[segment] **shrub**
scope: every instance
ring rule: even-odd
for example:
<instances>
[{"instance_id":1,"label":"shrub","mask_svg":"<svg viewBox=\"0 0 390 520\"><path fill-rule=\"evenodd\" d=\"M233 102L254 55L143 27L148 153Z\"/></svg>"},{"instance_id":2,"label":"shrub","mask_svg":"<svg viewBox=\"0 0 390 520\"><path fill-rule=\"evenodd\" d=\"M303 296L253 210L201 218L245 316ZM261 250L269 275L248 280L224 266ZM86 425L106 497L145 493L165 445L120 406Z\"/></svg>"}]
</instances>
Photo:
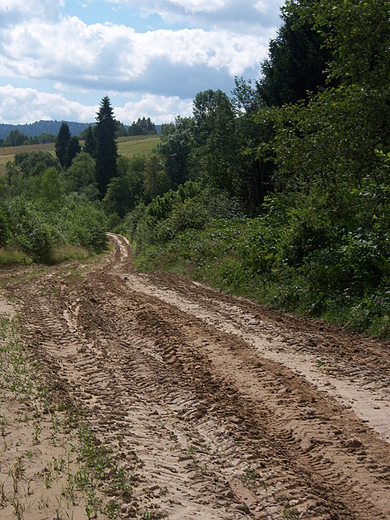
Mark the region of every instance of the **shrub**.
<instances>
[{"instance_id":1,"label":"shrub","mask_svg":"<svg viewBox=\"0 0 390 520\"><path fill-rule=\"evenodd\" d=\"M27 201L22 197L16 197L8 203L7 210L8 214L9 226L12 236L10 243L19 248L27 254L40 261L45 261L49 259L53 244L50 227L47 223L42 215L33 203Z\"/></svg>"}]
</instances>

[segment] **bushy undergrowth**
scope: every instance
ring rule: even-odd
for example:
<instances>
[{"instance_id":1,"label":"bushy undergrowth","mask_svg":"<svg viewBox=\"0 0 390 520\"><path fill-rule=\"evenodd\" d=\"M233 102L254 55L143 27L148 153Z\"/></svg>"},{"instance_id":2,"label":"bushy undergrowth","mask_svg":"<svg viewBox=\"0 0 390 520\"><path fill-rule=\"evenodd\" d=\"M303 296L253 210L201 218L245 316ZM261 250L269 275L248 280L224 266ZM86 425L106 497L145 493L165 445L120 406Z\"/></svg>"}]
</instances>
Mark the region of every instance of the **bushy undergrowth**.
<instances>
[{"instance_id":1,"label":"bushy undergrowth","mask_svg":"<svg viewBox=\"0 0 390 520\"><path fill-rule=\"evenodd\" d=\"M3 249L1 263L24 262L33 261L49 263L62 260L62 256L71 259L73 250L76 257L85 256L85 250L96 253L103 251L107 244L105 214L95 204L75 194L64 198L61 204L48 205L38 201L30 201L22 196L15 197L8 201L2 203L0 210L0 245ZM85 248L82 254L80 248Z\"/></svg>"},{"instance_id":2,"label":"bushy undergrowth","mask_svg":"<svg viewBox=\"0 0 390 520\"><path fill-rule=\"evenodd\" d=\"M142 203L126 216L124 220L124 231L130 237L137 252L142 252L151 245L167 243L179 234L187 229L198 230L204 229L208 221L213 218L230 218L244 215L242 207L238 200L230 198L226 193L219 191L213 191L208 188L204 188L200 182L187 181L184 185L180 185L177 191L170 191L161 196L156 197L153 202L146 206Z\"/></svg>"},{"instance_id":3,"label":"bushy undergrowth","mask_svg":"<svg viewBox=\"0 0 390 520\"><path fill-rule=\"evenodd\" d=\"M181 273L229 292L246 296L273 307L312 316L321 317L359 332L365 331L386 338L390 337L390 255L388 233L379 225L361 227L365 203L364 199L358 204L358 198L354 193L352 200L355 218L335 226L326 210L321 212L321 206L325 207L327 201L298 194L286 196L281 194L268 198L264 206L264 213L256 218L237 217L221 219L211 218L204 209L202 225L188 219L182 218L180 228L175 221L176 215L190 213L199 203L199 194L193 198L177 201L164 212L161 201L153 208L145 208L137 214L138 220L136 226L133 218L129 235L137 249L136 266L143 270L164 269ZM177 196L171 193L169 201Z\"/></svg>"}]
</instances>

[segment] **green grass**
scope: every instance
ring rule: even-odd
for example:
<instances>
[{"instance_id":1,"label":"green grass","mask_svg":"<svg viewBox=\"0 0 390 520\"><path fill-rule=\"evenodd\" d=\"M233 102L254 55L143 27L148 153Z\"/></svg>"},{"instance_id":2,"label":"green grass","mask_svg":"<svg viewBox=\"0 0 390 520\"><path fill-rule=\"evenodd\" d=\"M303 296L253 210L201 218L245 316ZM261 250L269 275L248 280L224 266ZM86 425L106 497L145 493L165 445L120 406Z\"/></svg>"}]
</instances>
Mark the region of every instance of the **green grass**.
<instances>
[{"instance_id":1,"label":"green grass","mask_svg":"<svg viewBox=\"0 0 390 520\"><path fill-rule=\"evenodd\" d=\"M151 136L144 136L124 137L117 139L118 149L118 154L129 158L135 155L140 154L149 154L156 148L160 141L160 136L153 135Z\"/></svg>"},{"instance_id":2,"label":"green grass","mask_svg":"<svg viewBox=\"0 0 390 520\"><path fill-rule=\"evenodd\" d=\"M6 166L7 162L12 161L14 157L14 154L11 154L7 155L0 155L0 177L4 176L6 172Z\"/></svg>"},{"instance_id":3,"label":"green grass","mask_svg":"<svg viewBox=\"0 0 390 520\"><path fill-rule=\"evenodd\" d=\"M101 256L84 247L70 244L66 244L64 245L59 245L55 246L50 254L50 256L45 263L48 265L52 265L77 260L85 260ZM13 265L28 265L33 263L33 259L28 255L17 249L8 249L0 248L0 266ZM107 254L110 250L109 245L106 250L100 254Z\"/></svg>"},{"instance_id":4,"label":"green grass","mask_svg":"<svg viewBox=\"0 0 390 520\"><path fill-rule=\"evenodd\" d=\"M32 263L32 259L26 254L18 250L0 248L0 266L9 265L19 264L23 264L27 265Z\"/></svg>"},{"instance_id":5,"label":"green grass","mask_svg":"<svg viewBox=\"0 0 390 520\"><path fill-rule=\"evenodd\" d=\"M358 332L363 332L386 339L390 337L390 291L382 289L382 293L375 291L368 292L363 296L359 293L349 295L346 291L335 291L330 288L326 293L319 290L302 270L291 267L281 260L278 248L279 235L272 233L260 219L234 219L222 221L211 221L202 232L190 228L179 234L169 242L148 247L135 257L135 267L142 271L166 271L178 273L229 293L244 296L272 308L290 311L302 315L317 317Z\"/></svg>"},{"instance_id":6,"label":"green grass","mask_svg":"<svg viewBox=\"0 0 390 520\"><path fill-rule=\"evenodd\" d=\"M156 148L160 140L160 136L153 135L151 136L144 136L122 137L117 139L118 149L118 154L127 157L131 157L138 154L149 154ZM54 155L55 155L55 143L50 143L48 144L42 144L13 147L0 147L0 177L4 175L6 171L6 163L13 160L16 153L27 152L31 152L37 150L41 150L48 151ZM81 146L83 146L84 142L80 141Z\"/></svg>"},{"instance_id":7,"label":"green grass","mask_svg":"<svg viewBox=\"0 0 390 520\"><path fill-rule=\"evenodd\" d=\"M48 151L53 155L55 155L55 143L48 143L46 144L38 144L22 146L10 147L0 147L0 177L4 175L6 171L6 163L13 160L16 153L27 152L32 152L37 150L41 150Z\"/></svg>"}]
</instances>

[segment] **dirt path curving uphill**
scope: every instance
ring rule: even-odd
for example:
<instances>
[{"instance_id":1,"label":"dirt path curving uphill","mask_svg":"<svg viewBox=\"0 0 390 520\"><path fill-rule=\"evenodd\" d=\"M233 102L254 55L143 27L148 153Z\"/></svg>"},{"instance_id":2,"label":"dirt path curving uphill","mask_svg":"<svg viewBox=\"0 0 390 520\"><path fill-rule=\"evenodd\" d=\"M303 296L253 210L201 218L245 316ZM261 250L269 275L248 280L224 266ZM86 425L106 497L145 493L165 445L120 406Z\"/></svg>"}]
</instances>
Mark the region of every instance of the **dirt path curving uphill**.
<instances>
[{"instance_id":1,"label":"dirt path curving uphill","mask_svg":"<svg viewBox=\"0 0 390 520\"><path fill-rule=\"evenodd\" d=\"M45 269L18 280L14 273L2 273L4 289L21 315L26 338L47 377L85 411L98 439L110 445L118 462L132 474L132 495L122 508L119 518L221 519L257 518L364 519L390 519L390 345L348 334L324 324L266 310L246 300L225 295L171 274L140 275L133 270L130 246L122 236L110 235L113 246L112 254L100 263Z\"/></svg>"}]
</instances>

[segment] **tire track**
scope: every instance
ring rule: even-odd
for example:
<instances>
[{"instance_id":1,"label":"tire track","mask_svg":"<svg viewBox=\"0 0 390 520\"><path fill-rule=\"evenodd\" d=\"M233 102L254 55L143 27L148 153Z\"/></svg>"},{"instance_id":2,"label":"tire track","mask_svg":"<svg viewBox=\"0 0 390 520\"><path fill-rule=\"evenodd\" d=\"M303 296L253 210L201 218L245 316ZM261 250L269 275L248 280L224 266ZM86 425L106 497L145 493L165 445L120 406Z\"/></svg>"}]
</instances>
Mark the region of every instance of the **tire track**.
<instances>
[{"instance_id":1,"label":"tire track","mask_svg":"<svg viewBox=\"0 0 390 520\"><path fill-rule=\"evenodd\" d=\"M156 518L237 519L243 516L274 519L288 516L300 518L390 518L390 447L354 411L335 399L329 389L311 381L292 366L288 355L311 356L324 364L324 376L358 381L371 396L386 395L385 377L389 377L387 351L374 341L367 341L367 356L363 361L364 339L349 337L330 328L323 331L298 319L274 314L244 300L225 296L171 275L139 276L132 271L131 251L125 239L112 235L113 251L109 259L95 266L49 270L29 280L8 285L8 293L18 299L27 339L48 380L70 400L84 409L99 441L110 444L117 462L131 474L132 495L120 510L123 518L137 518L147 510ZM257 344L260 338L269 337L273 353Z\"/></svg>"}]
</instances>

